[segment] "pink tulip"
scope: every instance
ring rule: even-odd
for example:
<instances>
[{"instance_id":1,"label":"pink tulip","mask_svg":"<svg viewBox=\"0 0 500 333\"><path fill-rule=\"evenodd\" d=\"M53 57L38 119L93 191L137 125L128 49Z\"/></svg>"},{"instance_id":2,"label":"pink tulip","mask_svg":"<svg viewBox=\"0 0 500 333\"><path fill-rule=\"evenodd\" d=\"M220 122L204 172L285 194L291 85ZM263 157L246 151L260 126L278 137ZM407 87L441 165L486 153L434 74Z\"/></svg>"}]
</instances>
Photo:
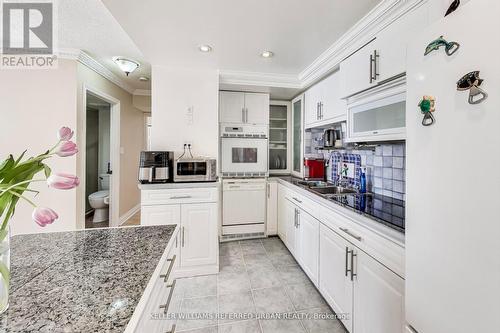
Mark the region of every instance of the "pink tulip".
<instances>
[{"instance_id":1,"label":"pink tulip","mask_svg":"<svg viewBox=\"0 0 500 333\"><path fill-rule=\"evenodd\" d=\"M58 132L58 139L61 141L70 141L73 136L74 132L68 127L61 127Z\"/></svg>"},{"instance_id":2,"label":"pink tulip","mask_svg":"<svg viewBox=\"0 0 500 333\"><path fill-rule=\"evenodd\" d=\"M51 209L49 208L38 207L36 208L35 208L32 214L32 218L36 223L42 227L44 227L49 224L52 224L59 217L57 213Z\"/></svg>"},{"instance_id":3,"label":"pink tulip","mask_svg":"<svg viewBox=\"0 0 500 333\"><path fill-rule=\"evenodd\" d=\"M62 173L54 173L47 178L47 182L49 186L56 189L65 190L72 189L78 186L80 182L78 177L70 174Z\"/></svg>"},{"instance_id":4,"label":"pink tulip","mask_svg":"<svg viewBox=\"0 0 500 333\"><path fill-rule=\"evenodd\" d=\"M56 154L61 157L66 157L70 156L75 155L78 151L77 145L74 142L70 141L63 141L58 147L56 151Z\"/></svg>"}]
</instances>

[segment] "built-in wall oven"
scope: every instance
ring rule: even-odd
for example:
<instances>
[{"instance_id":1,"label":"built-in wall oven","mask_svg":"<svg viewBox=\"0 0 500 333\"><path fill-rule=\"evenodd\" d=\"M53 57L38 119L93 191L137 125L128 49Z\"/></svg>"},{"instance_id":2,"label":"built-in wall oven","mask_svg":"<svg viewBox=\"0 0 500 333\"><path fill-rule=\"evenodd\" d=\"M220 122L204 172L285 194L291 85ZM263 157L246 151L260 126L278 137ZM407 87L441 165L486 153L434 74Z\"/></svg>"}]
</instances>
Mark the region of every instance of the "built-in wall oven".
<instances>
[{"instance_id":1,"label":"built-in wall oven","mask_svg":"<svg viewBox=\"0 0 500 333\"><path fill-rule=\"evenodd\" d=\"M223 177L264 177L268 175L268 126L243 126L237 127L221 124L221 169Z\"/></svg>"}]
</instances>

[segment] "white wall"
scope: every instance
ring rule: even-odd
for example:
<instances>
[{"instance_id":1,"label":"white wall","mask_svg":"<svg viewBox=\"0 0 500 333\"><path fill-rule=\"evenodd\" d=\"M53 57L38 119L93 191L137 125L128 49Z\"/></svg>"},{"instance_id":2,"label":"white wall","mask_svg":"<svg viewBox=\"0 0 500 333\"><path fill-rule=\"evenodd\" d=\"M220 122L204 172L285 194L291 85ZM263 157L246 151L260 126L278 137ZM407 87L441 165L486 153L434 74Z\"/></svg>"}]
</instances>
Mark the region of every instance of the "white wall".
<instances>
[{"instance_id":1,"label":"white wall","mask_svg":"<svg viewBox=\"0 0 500 333\"><path fill-rule=\"evenodd\" d=\"M152 150L182 151L184 143L192 143L193 154L202 155L218 158L218 99L219 79L218 70L168 68L159 66L153 66L152 95ZM192 109L192 115L188 114Z\"/></svg>"},{"instance_id":2,"label":"white wall","mask_svg":"<svg viewBox=\"0 0 500 333\"><path fill-rule=\"evenodd\" d=\"M38 155L54 145L57 141L57 130L62 126L68 126L76 130L77 77L76 73L77 65L76 61L59 59L58 69L36 70L0 70L0 120L2 125L0 132L0 159L4 159L11 153L17 156L24 150L28 149L27 156ZM61 218L53 224L44 228L40 227L31 219L32 207L23 201L19 202L11 224L12 234L74 230L76 226L76 190L61 191L48 188L45 184L38 183L33 189L39 190L40 194L34 200L38 205L49 207L55 210ZM56 156L48 161L48 165L55 171L76 173L76 157L60 158Z\"/></svg>"}]
</instances>

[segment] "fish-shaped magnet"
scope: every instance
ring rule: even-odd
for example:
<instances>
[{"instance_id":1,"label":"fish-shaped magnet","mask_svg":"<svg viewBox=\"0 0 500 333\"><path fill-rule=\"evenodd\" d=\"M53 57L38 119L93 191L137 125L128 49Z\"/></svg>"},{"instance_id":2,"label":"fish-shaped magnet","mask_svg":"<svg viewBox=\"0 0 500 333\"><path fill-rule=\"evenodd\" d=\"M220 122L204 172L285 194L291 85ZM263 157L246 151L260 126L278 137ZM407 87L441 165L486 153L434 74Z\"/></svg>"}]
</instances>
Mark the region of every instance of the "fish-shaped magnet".
<instances>
[{"instance_id":1,"label":"fish-shaped magnet","mask_svg":"<svg viewBox=\"0 0 500 333\"><path fill-rule=\"evenodd\" d=\"M425 56L434 51L439 49L439 48L444 46L446 54L449 56L453 55L460 48L460 44L456 42L449 42L444 39L442 35L440 37L436 39L427 45L424 55Z\"/></svg>"}]
</instances>

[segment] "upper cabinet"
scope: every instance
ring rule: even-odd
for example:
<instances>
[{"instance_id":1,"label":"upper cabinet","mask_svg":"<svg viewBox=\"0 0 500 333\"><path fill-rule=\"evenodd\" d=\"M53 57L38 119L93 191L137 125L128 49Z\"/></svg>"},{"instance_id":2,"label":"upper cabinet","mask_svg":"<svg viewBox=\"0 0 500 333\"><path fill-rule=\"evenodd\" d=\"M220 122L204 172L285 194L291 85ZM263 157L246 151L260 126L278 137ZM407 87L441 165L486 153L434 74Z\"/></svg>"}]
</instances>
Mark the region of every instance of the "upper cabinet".
<instances>
[{"instance_id":1,"label":"upper cabinet","mask_svg":"<svg viewBox=\"0 0 500 333\"><path fill-rule=\"evenodd\" d=\"M342 121L346 119L346 112L347 108L345 100L342 99L342 79L339 71L337 71L310 88L305 94L305 127L309 128L326 124Z\"/></svg>"},{"instance_id":2,"label":"upper cabinet","mask_svg":"<svg viewBox=\"0 0 500 333\"><path fill-rule=\"evenodd\" d=\"M394 77L406 72L406 51L408 43L418 28L427 25L429 19L428 10L428 4L424 3L403 16L383 30L370 42L346 59L341 64L341 75L343 83L343 97L348 97L373 87Z\"/></svg>"},{"instance_id":3,"label":"upper cabinet","mask_svg":"<svg viewBox=\"0 0 500 333\"><path fill-rule=\"evenodd\" d=\"M240 92L220 91L220 121L224 123L245 124L252 124L265 125L269 124L269 94L259 93L246 93Z\"/></svg>"}]
</instances>

